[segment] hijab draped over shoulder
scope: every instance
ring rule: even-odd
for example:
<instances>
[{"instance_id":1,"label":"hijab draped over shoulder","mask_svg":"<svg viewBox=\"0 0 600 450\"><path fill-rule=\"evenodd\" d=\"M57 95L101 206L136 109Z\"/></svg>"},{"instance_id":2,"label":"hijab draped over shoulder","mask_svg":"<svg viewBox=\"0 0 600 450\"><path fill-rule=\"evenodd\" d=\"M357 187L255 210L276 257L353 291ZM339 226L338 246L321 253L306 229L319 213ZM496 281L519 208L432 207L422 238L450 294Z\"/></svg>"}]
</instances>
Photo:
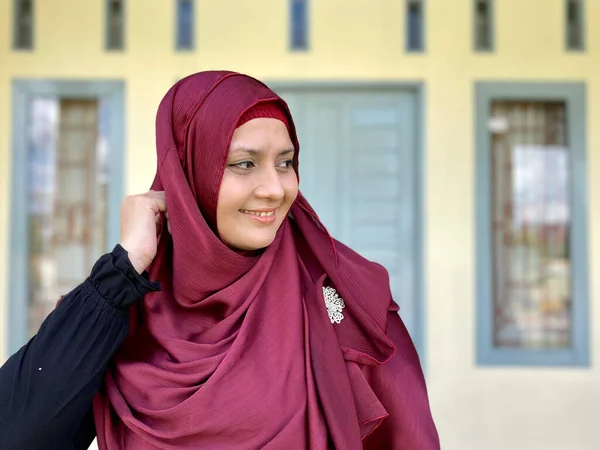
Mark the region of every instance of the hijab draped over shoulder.
<instances>
[{"instance_id":1,"label":"hijab draped over shoulder","mask_svg":"<svg viewBox=\"0 0 600 450\"><path fill-rule=\"evenodd\" d=\"M162 234L157 255L148 270L150 277L160 282L161 291L148 294L132 312L130 333L108 368L102 388L94 400L94 416L100 449L150 450L155 449L387 449L432 450L440 447L430 411L424 379L416 351L392 301L387 271L330 237L306 199L300 193L271 245L259 254L232 251L215 233L217 200L232 136L245 112L270 101L283 113L295 149L296 169L299 147L293 121L285 102L260 81L238 73L215 71L191 75L172 87L161 102L156 120L157 172L152 189L165 191L172 234ZM324 300L324 287L335 289L344 302L343 321L331 322Z\"/></svg>"}]
</instances>

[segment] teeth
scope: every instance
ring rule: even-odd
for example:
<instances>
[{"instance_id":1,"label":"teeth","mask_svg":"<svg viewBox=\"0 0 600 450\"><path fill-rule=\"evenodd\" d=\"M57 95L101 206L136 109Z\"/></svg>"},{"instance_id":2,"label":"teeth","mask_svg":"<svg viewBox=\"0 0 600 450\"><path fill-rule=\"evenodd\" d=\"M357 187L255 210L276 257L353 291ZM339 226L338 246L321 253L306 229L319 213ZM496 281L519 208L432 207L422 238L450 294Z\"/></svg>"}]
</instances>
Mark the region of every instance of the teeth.
<instances>
[{"instance_id":1,"label":"teeth","mask_svg":"<svg viewBox=\"0 0 600 450\"><path fill-rule=\"evenodd\" d=\"M240 210L244 213L257 216L264 217L272 216L275 212L276 211L266 212L257 212L244 210Z\"/></svg>"}]
</instances>

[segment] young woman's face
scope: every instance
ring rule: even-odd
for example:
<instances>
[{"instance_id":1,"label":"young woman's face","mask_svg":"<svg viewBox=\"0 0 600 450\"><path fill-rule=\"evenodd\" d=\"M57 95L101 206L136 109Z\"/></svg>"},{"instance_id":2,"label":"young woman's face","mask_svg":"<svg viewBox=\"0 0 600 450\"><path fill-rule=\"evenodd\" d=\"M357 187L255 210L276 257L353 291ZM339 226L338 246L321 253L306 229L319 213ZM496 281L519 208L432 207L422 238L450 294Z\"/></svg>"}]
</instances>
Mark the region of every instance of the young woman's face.
<instances>
[{"instance_id":1,"label":"young woman's face","mask_svg":"<svg viewBox=\"0 0 600 450\"><path fill-rule=\"evenodd\" d=\"M242 250L255 250L267 247L272 243L279 228L296 198L298 191L298 179L293 166L294 148L285 124L277 119L265 118L258 118L245 123L234 132L218 198L217 211L217 227L221 239L231 247Z\"/></svg>"}]
</instances>

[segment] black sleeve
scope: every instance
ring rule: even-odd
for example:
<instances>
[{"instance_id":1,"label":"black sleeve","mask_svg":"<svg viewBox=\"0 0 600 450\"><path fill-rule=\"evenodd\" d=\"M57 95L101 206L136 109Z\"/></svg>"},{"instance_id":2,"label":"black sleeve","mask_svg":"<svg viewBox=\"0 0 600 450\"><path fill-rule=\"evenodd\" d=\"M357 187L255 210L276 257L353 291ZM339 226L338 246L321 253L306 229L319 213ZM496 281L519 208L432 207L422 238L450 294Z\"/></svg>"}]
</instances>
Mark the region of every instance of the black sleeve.
<instances>
[{"instance_id":1,"label":"black sleeve","mask_svg":"<svg viewBox=\"0 0 600 450\"><path fill-rule=\"evenodd\" d=\"M101 257L95 265L89 278L62 299L56 308L46 319L35 336L0 368L0 448L15 450L66 448L67 442L72 443L74 438L92 441L94 437L94 429L84 422L89 421L92 398L100 387L108 362L126 337L129 325L129 307L147 293L159 290L158 283L149 282L146 275L140 276L131 265L124 249L118 245L112 252ZM88 429L85 433L91 435L82 437L80 429Z\"/></svg>"}]
</instances>

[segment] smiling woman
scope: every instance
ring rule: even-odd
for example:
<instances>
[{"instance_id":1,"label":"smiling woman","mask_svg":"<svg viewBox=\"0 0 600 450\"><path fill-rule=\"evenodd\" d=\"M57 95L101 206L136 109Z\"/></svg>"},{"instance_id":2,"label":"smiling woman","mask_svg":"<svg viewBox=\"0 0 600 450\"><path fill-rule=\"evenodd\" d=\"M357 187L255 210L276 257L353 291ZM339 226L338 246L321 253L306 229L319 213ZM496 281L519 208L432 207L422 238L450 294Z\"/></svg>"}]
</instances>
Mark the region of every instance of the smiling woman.
<instances>
[{"instance_id":1,"label":"smiling woman","mask_svg":"<svg viewBox=\"0 0 600 450\"><path fill-rule=\"evenodd\" d=\"M182 79L165 95L157 116L157 173L150 192L125 199L121 214L122 244L99 260L89 280L64 298L43 325L38 335L0 369L0 443L3 448L86 448L96 434L100 450L135 450L216 448L239 449L440 449L418 356L391 295L388 272L331 237L298 187L298 138L287 104L264 84L248 76L230 72L204 72Z\"/></svg>"}]
</instances>

